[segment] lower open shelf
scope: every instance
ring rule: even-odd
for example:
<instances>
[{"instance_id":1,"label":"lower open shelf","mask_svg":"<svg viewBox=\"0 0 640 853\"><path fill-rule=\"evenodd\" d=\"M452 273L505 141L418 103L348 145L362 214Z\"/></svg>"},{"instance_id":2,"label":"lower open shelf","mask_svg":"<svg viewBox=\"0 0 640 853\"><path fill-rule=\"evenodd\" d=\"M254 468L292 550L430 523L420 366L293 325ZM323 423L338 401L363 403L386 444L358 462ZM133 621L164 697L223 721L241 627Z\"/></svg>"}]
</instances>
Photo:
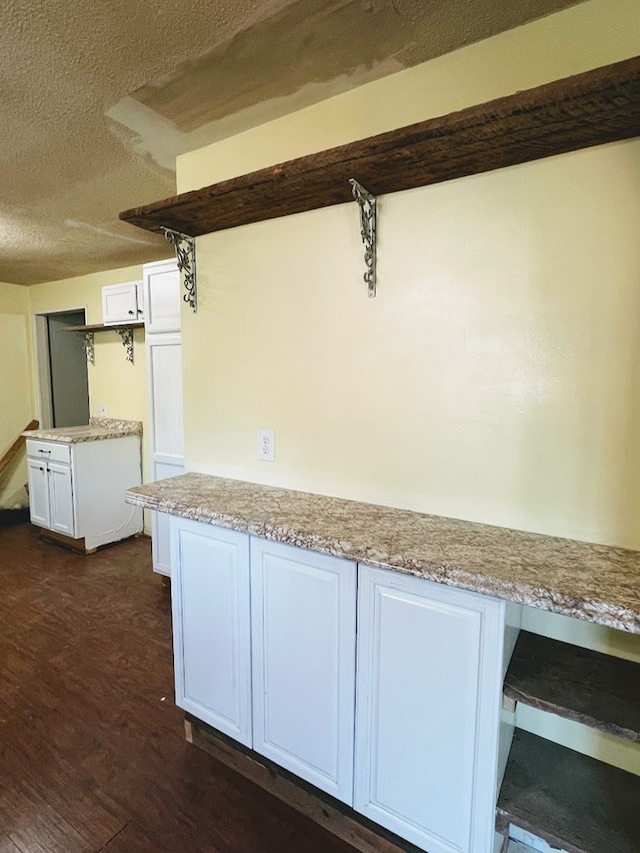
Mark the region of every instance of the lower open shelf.
<instances>
[{"instance_id":1,"label":"lower open shelf","mask_svg":"<svg viewBox=\"0 0 640 853\"><path fill-rule=\"evenodd\" d=\"M497 829L506 835L510 822L542 838L550 844L570 853L637 853L640 849L640 777L614 767L521 730L516 730L497 807Z\"/></svg>"}]
</instances>

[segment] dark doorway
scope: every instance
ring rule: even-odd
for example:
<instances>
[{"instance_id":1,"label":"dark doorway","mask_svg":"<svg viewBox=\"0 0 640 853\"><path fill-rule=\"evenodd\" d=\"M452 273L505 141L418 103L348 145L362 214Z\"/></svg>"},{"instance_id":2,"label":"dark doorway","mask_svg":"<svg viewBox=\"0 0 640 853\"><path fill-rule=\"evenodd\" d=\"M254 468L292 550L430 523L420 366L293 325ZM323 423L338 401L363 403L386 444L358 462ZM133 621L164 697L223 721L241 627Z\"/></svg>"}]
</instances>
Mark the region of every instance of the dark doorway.
<instances>
[{"instance_id":1,"label":"dark doorway","mask_svg":"<svg viewBox=\"0 0 640 853\"><path fill-rule=\"evenodd\" d=\"M86 322L84 309L79 311L51 314L47 315L53 427L61 427L87 424L89 420L89 403L87 362L80 335L65 331L65 327L82 325Z\"/></svg>"}]
</instances>

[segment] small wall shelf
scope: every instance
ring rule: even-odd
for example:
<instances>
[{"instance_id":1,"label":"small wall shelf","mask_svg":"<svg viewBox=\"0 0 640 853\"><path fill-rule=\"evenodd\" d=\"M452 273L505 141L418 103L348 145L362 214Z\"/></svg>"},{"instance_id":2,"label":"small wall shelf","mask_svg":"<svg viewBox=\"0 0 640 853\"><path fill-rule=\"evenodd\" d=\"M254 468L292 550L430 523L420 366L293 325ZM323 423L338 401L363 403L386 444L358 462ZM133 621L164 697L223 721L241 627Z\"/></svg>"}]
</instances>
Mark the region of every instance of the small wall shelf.
<instances>
[{"instance_id":1,"label":"small wall shelf","mask_svg":"<svg viewBox=\"0 0 640 853\"><path fill-rule=\"evenodd\" d=\"M511 699L632 741L640 743L640 664L523 631L519 636L504 684L504 694Z\"/></svg>"},{"instance_id":2,"label":"small wall shelf","mask_svg":"<svg viewBox=\"0 0 640 853\"><path fill-rule=\"evenodd\" d=\"M542 838L554 846L577 853L631 853L636 850L640 831L640 777L523 731L516 730L497 807L498 830L507 833L509 822ZM640 664L523 631L519 635L504 683L504 695L509 699L640 744Z\"/></svg>"},{"instance_id":3,"label":"small wall shelf","mask_svg":"<svg viewBox=\"0 0 640 853\"><path fill-rule=\"evenodd\" d=\"M443 116L297 159L147 205L122 212L119 218L146 230L163 233L165 229L193 237L246 224L352 201L351 178L359 182L374 196L427 185L640 135L640 56L629 59Z\"/></svg>"},{"instance_id":4,"label":"small wall shelf","mask_svg":"<svg viewBox=\"0 0 640 853\"><path fill-rule=\"evenodd\" d=\"M74 332L82 335L87 362L93 365L95 364L95 354L94 337L95 333L110 331L115 331L121 336L123 345L125 349L125 357L127 361L133 364L134 359L133 346L133 330L137 328L144 328L144 322L132 322L134 323L113 324L109 325L99 324L75 326L65 327L65 331Z\"/></svg>"},{"instance_id":5,"label":"small wall shelf","mask_svg":"<svg viewBox=\"0 0 640 853\"><path fill-rule=\"evenodd\" d=\"M510 822L542 838L553 846L576 853L637 853L640 834L640 777L634 775L524 731L516 730L498 803L497 816L497 830L506 834Z\"/></svg>"}]
</instances>

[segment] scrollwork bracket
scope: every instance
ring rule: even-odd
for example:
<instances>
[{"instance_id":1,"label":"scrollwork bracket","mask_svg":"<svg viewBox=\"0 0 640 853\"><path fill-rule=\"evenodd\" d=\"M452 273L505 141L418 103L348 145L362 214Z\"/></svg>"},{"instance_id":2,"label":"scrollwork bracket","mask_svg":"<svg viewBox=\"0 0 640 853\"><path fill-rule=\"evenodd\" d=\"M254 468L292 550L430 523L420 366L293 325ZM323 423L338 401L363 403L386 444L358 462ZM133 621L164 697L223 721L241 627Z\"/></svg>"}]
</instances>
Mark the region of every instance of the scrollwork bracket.
<instances>
[{"instance_id":1,"label":"scrollwork bracket","mask_svg":"<svg viewBox=\"0 0 640 853\"><path fill-rule=\"evenodd\" d=\"M164 227L165 238L174 246L179 271L183 274L183 280L185 291L183 298L196 314L197 310L196 254L195 238Z\"/></svg>"},{"instance_id":2,"label":"scrollwork bracket","mask_svg":"<svg viewBox=\"0 0 640 853\"><path fill-rule=\"evenodd\" d=\"M122 343L125 349L125 356L127 361L133 364L134 360L133 347L133 329L125 327L117 327L116 330L122 339Z\"/></svg>"},{"instance_id":3,"label":"scrollwork bracket","mask_svg":"<svg viewBox=\"0 0 640 853\"><path fill-rule=\"evenodd\" d=\"M95 356L94 335L93 331L86 331L81 333L81 338L85 353L86 359L88 364L95 365Z\"/></svg>"},{"instance_id":4,"label":"scrollwork bracket","mask_svg":"<svg viewBox=\"0 0 640 853\"><path fill-rule=\"evenodd\" d=\"M377 256L377 198L367 191L357 180L352 178L350 182L354 199L358 203L360 214L361 237L365 248L364 257L366 268L364 275L364 280L368 287L368 297L373 298L376 294L376 286L377 272L376 268Z\"/></svg>"}]
</instances>

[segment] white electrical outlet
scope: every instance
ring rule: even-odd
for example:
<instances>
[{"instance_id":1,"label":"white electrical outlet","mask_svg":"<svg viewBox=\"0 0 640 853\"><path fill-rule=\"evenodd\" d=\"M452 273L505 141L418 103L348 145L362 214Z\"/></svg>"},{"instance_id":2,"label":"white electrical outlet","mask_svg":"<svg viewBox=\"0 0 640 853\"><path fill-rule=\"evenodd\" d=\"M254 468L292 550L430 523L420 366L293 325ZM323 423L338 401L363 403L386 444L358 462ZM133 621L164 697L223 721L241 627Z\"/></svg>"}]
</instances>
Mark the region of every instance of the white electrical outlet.
<instances>
[{"instance_id":1,"label":"white electrical outlet","mask_svg":"<svg viewBox=\"0 0 640 853\"><path fill-rule=\"evenodd\" d=\"M274 462L275 458L275 434L273 429L258 429L258 447L257 458L261 461L265 461Z\"/></svg>"},{"instance_id":2,"label":"white electrical outlet","mask_svg":"<svg viewBox=\"0 0 640 853\"><path fill-rule=\"evenodd\" d=\"M105 404L99 404L98 409L98 416L105 417L107 414L107 408Z\"/></svg>"}]
</instances>

